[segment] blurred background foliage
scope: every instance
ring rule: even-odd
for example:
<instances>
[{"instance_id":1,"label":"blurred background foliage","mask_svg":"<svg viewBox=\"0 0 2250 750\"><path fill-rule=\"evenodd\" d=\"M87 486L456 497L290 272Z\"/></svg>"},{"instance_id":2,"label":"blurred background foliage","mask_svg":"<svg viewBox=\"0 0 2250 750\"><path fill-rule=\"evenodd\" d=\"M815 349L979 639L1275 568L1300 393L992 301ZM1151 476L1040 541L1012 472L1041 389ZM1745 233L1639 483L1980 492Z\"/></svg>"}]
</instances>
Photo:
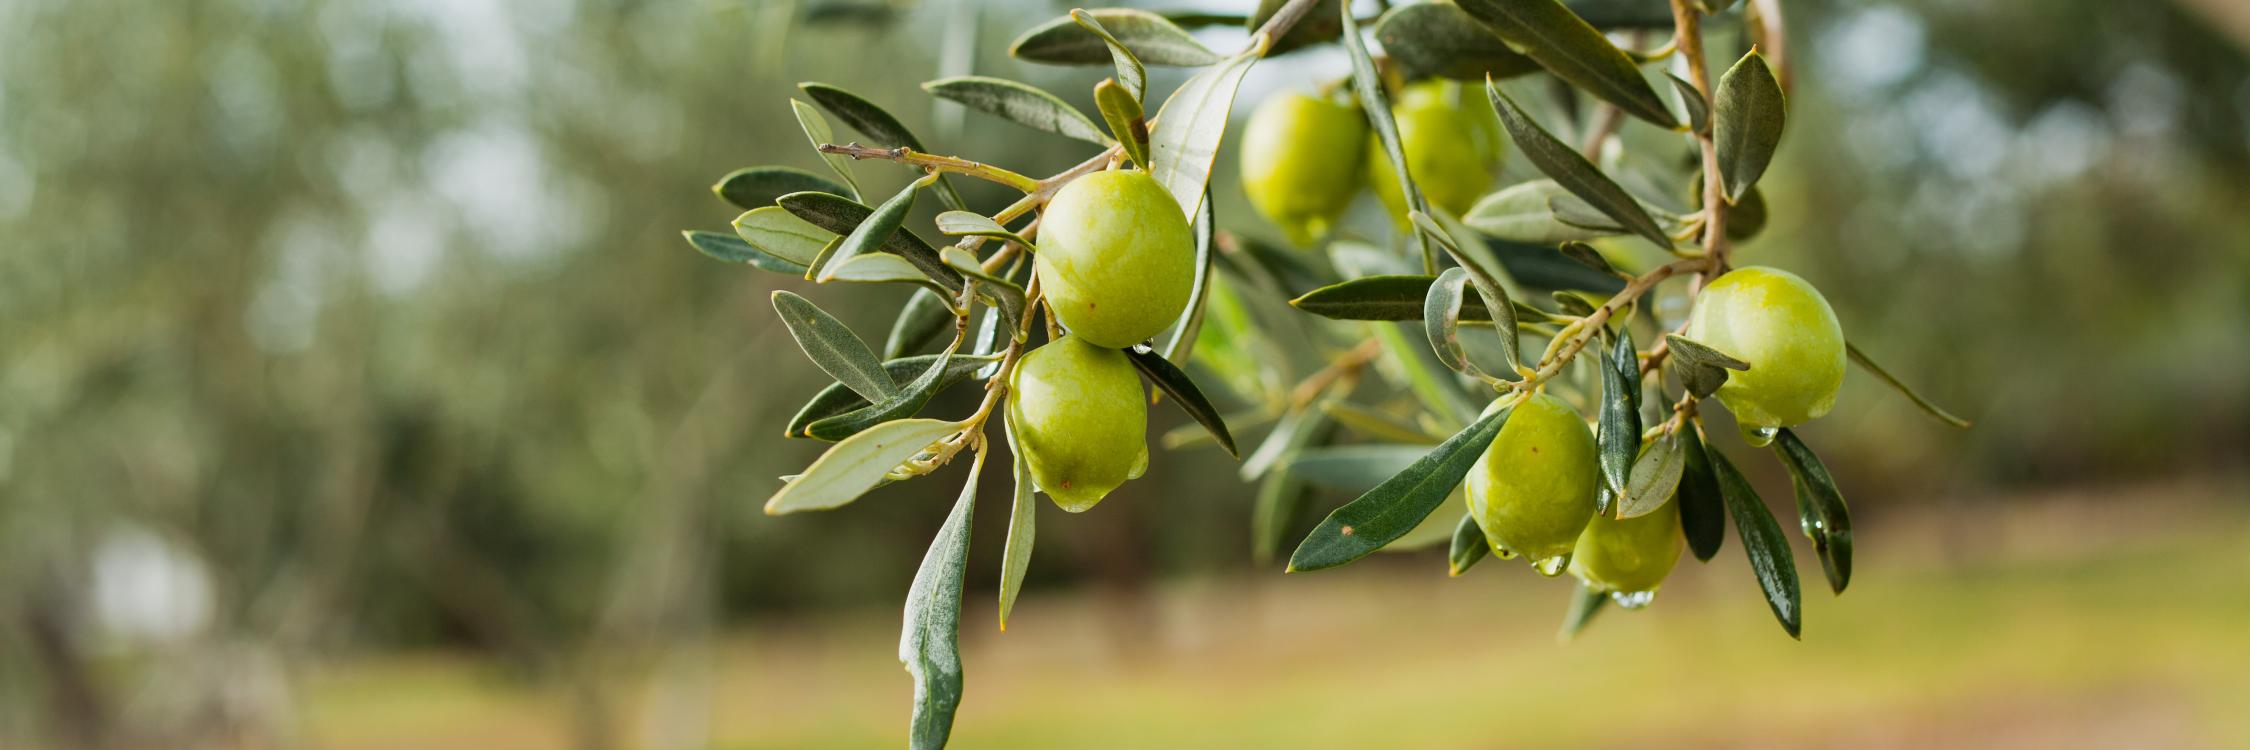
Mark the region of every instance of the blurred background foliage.
<instances>
[{"instance_id":1,"label":"blurred background foliage","mask_svg":"<svg viewBox=\"0 0 2250 750\"><path fill-rule=\"evenodd\" d=\"M1006 58L1006 41L1068 3L970 0L0 0L0 556L0 745L294 744L306 670L338 657L437 648L491 655L510 679L563 686L567 735L593 747L620 733L612 671L660 668L670 648L736 625L895 604L953 492L945 480L898 485L840 513L767 519L756 504L819 448L779 438L782 422L825 378L796 354L765 302L780 280L696 257L677 231L724 228L733 214L707 187L736 166L818 166L785 106L800 79L837 83L892 108L937 149L1044 175L1084 158L1082 145L932 103L917 83L971 70L1044 85L1089 110L1094 71L1032 67ZM1979 424L1965 433L1938 427L1870 379L1854 374L1835 414L1808 429L1869 523L1935 513L1976 521L1988 497L2182 477L2240 477L2250 432L2250 10L2225 0L1997 2L1791 0L1787 3L1795 74L1789 137L1765 185L1774 220L1738 257L1797 270L1825 290L1854 338L1912 383ZM1087 516L1046 513L1029 598L1075 585L1130 603L1157 581L1243 571L1249 494L1223 456L1207 448L1157 454L1151 472ZM1342 54L1319 48L1260 64L1242 99L1344 74ZM820 288L819 300L872 339L885 329L899 292ZM1260 236L1230 171L1216 185L1221 223ZM872 163L858 169L875 196L904 185L906 171ZM977 545L970 588L988 590L1000 545ZM956 180L978 207L1000 205L998 189ZM931 408L959 412L974 402L967 388ZM1241 31L1216 29L1212 47L1231 49ZM1211 1L1163 6L1240 12ZM1183 422L1162 408L1154 432Z\"/></svg>"}]
</instances>

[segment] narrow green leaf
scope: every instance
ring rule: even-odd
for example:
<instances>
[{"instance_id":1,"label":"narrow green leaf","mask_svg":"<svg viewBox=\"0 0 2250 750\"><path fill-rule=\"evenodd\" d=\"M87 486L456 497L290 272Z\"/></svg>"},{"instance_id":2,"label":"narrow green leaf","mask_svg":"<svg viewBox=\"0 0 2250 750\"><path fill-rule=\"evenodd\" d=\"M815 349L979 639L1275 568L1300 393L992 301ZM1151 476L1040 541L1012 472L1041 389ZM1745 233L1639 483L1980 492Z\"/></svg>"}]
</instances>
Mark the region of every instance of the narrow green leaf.
<instances>
[{"instance_id":1,"label":"narrow green leaf","mask_svg":"<svg viewBox=\"0 0 2250 750\"><path fill-rule=\"evenodd\" d=\"M1349 3L1341 3L1340 14L1343 29L1342 38L1351 63L1353 87L1379 145L1401 188L1405 206L1409 212L1429 213L1430 206L1411 175L1403 146L1403 140L1393 114L1387 90L1361 35ZM1417 234L1426 273L1436 273L1435 253L1426 237Z\"/></svg>"},{"instance_id":2,"label":"narrow green leaf","mask_svg":"<svg viewBox=\"0 0 2250 750\"><path fill-rule=\"evenodd\" d=\"M1204 46L1177 24L1161 15L1138 9L1104 8L1086 11L1120 42L1132 50L1138 60L1147 65L1198 67L1218 62L1223 57ZM1048 64L1079 65L1111 64L1114 59L1108 43L1068 15L1044 23L1026 32L1011 44L1009 54L1017 59Z\"/></svg>"},{"instance_id":3,"label":"narrow green leaf","mask_svg":"<svg viewBox=\"0 0 2250 750\"><path fill-rule=\"evenodd\" d=\"M1675 434L1666 434L1651 442L1634 463L1618 513L1618 518L1633 518L1656 512L1675 495L1684 474L1687 458L1680 438Z\"/></svg>"},{"instance_id":4,"label":"narrow green leaf","mask_svg":"<svg viewBox=\"0 0 2250 750\"><path fill-rule=\"evenodd\" d=\"M1720 451L1705 450L1726 505L1733 518L1755 576L1776 618L1793 638L1801 638L1801 590L1791 550L1778 523L1748 482Z\"/></svg>"},{"instance_id":5,"label":"narrow green leaf","mask_svg":"<svg viewBox=\"0 0 2250 750\"><path fill-rule=\"evenodd\" d=\"M1238 86L1249 69L1268 49L1269 40L1259 37L1247 49L1196 74L1180 85L1159 109L1149 140L1149 159L1146 172L1163 184L1181 207L1184 217L1196 217L1209 182L1213 163L1227 127L1229 115Z\"/></svg>"},{"instance_id":6,"label":"narrow green leaf","mask_svg":"<svg viewBox=\"0 0 2250 750\"><path fill-rule=\"evenodd\" d=\"M911 297L894 322L881 355L887 360L893 360L926 346L942 332L950 328L956 319L949 302L932 290L920 289Z\"/></svg>"},{"instance_id":7,"label":"narrow green leaf","mask_svg":"<svg viewBox=\"0 0 2250 750\"><path fill-rule=\"evenodd\" d=\"M1286 462L1293 474L1302 481L1343 492L1364 493L1408 468L1430 452L1432 446L1419 444L1352 444L1311 448L1296 451Z\"/></svg>"},{"instance_id":8,"label":"narrow green leaf","mask_svg":"<svg viewBox=\"0 0 2250 750\"><path fill-rule=\"evenodd\" d=\"M922 87L932 95L1036 129L1106 146L1112 143L1097 124L1075 108L1051 94L1026 84L1004 79L981 76L963 76L926 82Z\"/></svg>"},{"instance_id":9,"label":"narrow green leaf","mask_svg":"<svg viewBox=\"0 0 2250 750\"><path fill-rule=\"evenodd\" d=\"M1905 396L1924 412L1946 424L1959 428L1968 428L1972 423L1954 415L1924 398L1919 394L1882 368L1848 340L1846 346L1849 359L1876 376L1885 383Z\"/></svg>"},{"instance_id":10,"label":"narrow green leaf","mask_svg":"<svg viewBox=\"0 0 2250 750\"><path fill-rule=\"evenodd\" d=\"M784 436L794 438L812 437L807 431L812 423L832 417L864 409L870 406L870 402L841 383L832 383L819 392L800 409L785 429ZM966 381L981 367L998 363L1000 356L959 354L951 358L937 388L940 392ZM940 357L933 354L894 358L884 362L883 368L894 384L903 390Z\"/></svg>"},{"instance_id":11,"label":"narrow green leaf","mask_svg":"<svg viewBox=\"0 0 2250 750\"><path fill-rule=\"evenodd\" d=\"M840 235L849 235L870 217L875 211L855 201L837 195L815 192L802 192L786 195L776 201L779 206L816 227ZM936 249L910 231L900 229L890 233L880 246L882 250L905 258L949 292L958 292L963 286L962 277L945 263ZM812 263L812 267L821 267L821 263Z\"/></svg>"},{"instance_id":12,"label":"narrow green leaf","mask_svg":"<svg viewBox=\"0 0 2250 750\"><path fill-rule=\"evenodd\" d=\"M1695 362L1731 370L1746 371L1751 368L1750 363L1719 351L1705 344L1677 334L1667 334L1666 338L1673 356Z\"/></svg>"},{"instance_id":13,"label":"narrow green leaf","mask_svg":"<svg viewBox=\"0 0 2250 750\"><path fill-rule=\"evenodd\" d=\"M1638 200L1602 172L1575 149L1557 139L1536 123L1494 84L1487 81L1487 93L1500 116L1503 125L1526 158L1536 167L1570 192L1619 222L1621 226L1667 250L1672 247L1672 242Z\"/></svg>"},{"instance_id":14,"label":"narrow green leaf","mask_svg":"<svg viewBox=\"0 0 2250 750\"><path fill-rule=\"evenodd\" d=\"M1165 359L1183 361L1191 355L1207 309L1206 301L1210 293L1214 265L1215 237L1215 222L1208 190L1192 225L1195 235L1195 256L1197 271L1186 308L1161 353Z\"/></svg>"},{"instance_id":15,"label":"narrow green leaf","mask_svg":"<svg viewBox=\"0 0 2250 750\"><path fill-rule=\"evenodd\" d=\"M809 223L778 206L769 206L749 210L734 220L733 226L738 237L753 247L797 267L799 276L819 257L822 248L837 238L836 234Z\"/></svg>"},{"instance_id":16,"label":"narrow green leaf","mask_svg":"<svg viewBox=\"0 0 2250 750\"><path fill-rule=\"evenodd\" d=\"M842 195L850 189L830 179L804 170L783 166L760 166L737 170L725 176L712 188L715 194L730 203L745 210L753 210L771 206L780 196L797 192L814 191Z\"/></svg>"},{"instance_id":17,"label":"narrow green leaf","mask_svg":"<svg viewBox=\"0 0 2250 750\"><path fill-rule=\"evenodd\" d=\"M1556 0L1456 0L1463 10L1561 79L1630 114L1668 129L1678 124L1631 58L1594 27Z\"/></svg>"},{"instance_id":18,"label":"narrow green leaf","mask_svg":"<svg viewBox=\"0 0 2250 750\"><path fill-rule=\"evenodd\" d=\"M1735 201L1757 182L1767 167L1781 139L1786 120L1785 95L1761 56L1754 48L1721 78L1715 93L1713 133L1717 160L1729 202Z\"/></svg>"},{"instance_id":19,"label":"narrow green leaf","mask_svg":"<svg viewBox=\"0 0 2250 750\"><path fill-rule=\"evenodd\" d=\"M1617 495L1624 496L1641 443L1641 389L1636 352L1630 333L1620 328L1615 338L1615 345L1601 356L1603 391L1597 436L1600 468L1608 488Z\"/></svg>"},{"instance_id":20,"label":"narrow green leaf","mask_svg":"<svg viewBox=\"0 0 2250 750\"><path fill-rule=\"evenodd\" d=\"M948 371L953 352L949 349L913 380L903 386L891 397L862 409L816 421L807 426L806 434L815 439L826 441L841 441L878 424L914 416L925 406L944 384L943 377Z\"/></svg>"},{"instance_id":21,"label":"narrow green leaf","mask_svg":"<svg viewBox=\"0 0 2250 750\"><path fill-rule=\"evenodd\" d=\"M849 503L881 483L887 474L932 444L960 429L962 424L932 419L906 419L883 423L833 445L801 474L768 499L764 506L766 514L777 515L802 511L832 509Z\"/></svg>"},{"instance_id":22,"label":"narrow green leaf","mask_svg":"<svg viewBox=\"0 0 2250 750\"><path fill-rule=\"evenodd\" d=\"M835 143L833 132L826 120L816 108L799 100L791 99L792 110L801 128L816 150L822 145ZM822 160L841 178L844 185L850 190L849 197L858 200L862 195L860 188L850 171L850 159L844 155L820 153Z\"/></svg>"},{"instance_id":23,"label":"narrow green leaf","mask_svg":"<svg viewBox=\"0 0 2250 750\"><path fill-rule=\"evenodd\" d=\"M1439 77L1481 82L1487 75L1502 79L1539 71L1537 62L1509 48L1502 39L1451 2L1427 2L1398 5L1383 14L1371 28L1379 42L1408 79Z\"/></svg>"},{"instance_id":24,"label":"narrow green leaf","mask_svg":"<svg viewBox=\"0 0 2250 750\"><path fill-rule=\"evenodd\" d=\"M1513 185L1483 197L1461 218L1463 222L1480 233L1500 239L1542 245L1554 245L1562 242L1592 239L1623 232L1586 228L1559 220L1551 207L1556 199L1576 197L1552 179L1541 179Z\"/></svg>"},{"instance_id":25,"label":"narrow green leaf","mask_svg":"<svg viewBox=\"0 0 2250 750\"><path fill-rule=\"evenodd\" d=\"M1438 243L1473 285L1489 313L1496 313L1493 327L1510 368L1517 366L1519 354L1518 319L1512 299L1496 277L1465 250L1459 239L1426 214L1410 213L1413 223Z\"/></svg>"},{"instance_id":26,"label":"narrow green leaf","mask_svg":"<svg viewBox=\"0 0 2250 750\"><path fill-rule=\"evenodd\" d=\"M863 255L877 252L902 225L906 216L911 211L917 192L930 181L926 178L909 183L895 195L874 209L870 216L846 235L844 241L819 270L818 282L832 281L843 264Z\"/></svg>"},{"instance_id":27,"label":"narrow green leaf","mask_svg":"<svg viewBox=\"0 0 2250 750\"><path fill-rule=\"evenodd\" d=\"M1451 538L1448 557L1450 576L1459 576L1490 554L1491 545L1472 514L1464 514L1457 525Z\"/></svg>"},{"instance_id":28,"label":"narrow green leaf","mask_svg":"<svg viewBox=\"0 0 2250 750\"><path fill-rule=\"evenodd\" d=\"M1583 242L1570 241L1559 244L1558 250L1566 257L1596 271L1614 275L1619 273L1602 255L1591 246Z\"/></svg>"},{"instance_id":29,"label":"narrow green leaf","mask_svg":"<svg viewBox=\"0 0 2250 750\"><path fill-rule=\"evenodd\" d=\"M1097 17L1083 9L1073 9L1069 15L1073 21L1102 40L1108 47L1117 72L1116 78L1135 105L1142 101L1146 90L1146 68L1132 50L1105 28ZM1119 140L1125 140L1125 134L1118 133Z\"/></svg>"},{"instance_id":30,"label":"narrow green leaf","mask_svg":"<svg viewBox=\"0 0 2250 750\"><path fill-rule=\"evenodd\" d=\"M723 233L698 230L689 230L682 233L691 246L708 257L725 262L750 265L761 270L800 276L806 271L805 267L767 253L735 236Z\"/></svg>"},{"instance_id":31,"label":"narrow green leaf","mask_svg":"<svg viewBox=\"0 0 2250 750\"><path fill-rule=\"evenodd\" d=\"M926 147L902 122L878 105L849 91L825 83L801 82L798 87L819 106L865 136L883 146L892 147L903 146L918 152L927 152ZM939 199L948 209L964 209L963 201L945 176L939 175L936 184Z\"/></svg>"},{"instance_id":32,"label":"narrow green leaf","mask_svg":"<svg viewBox=\"0 0 2250 750\"><path fill-rule=\"evenodd\" d=\"M1799 507L1803 532L1813 543L1833 592L1839 594L1846 588L1850 577L1853 536L1848 508L1832 476L1818 456L1789 429L1779 430L1772 447L1782 458L1792 477Z\"/></svg>"},{"instance_id":33,"label":"narrow green leaf","mask_svg":"<svg viewBox=\"0 0 2250 750\"><path fill-rule=\"evenodd\" d=\"M1666 72L1666 79L1672 83L1683 104L1691 131L1699 134L1708 132L1711 125L1709 103L1702 92L1692 84Z\"/></svg>"},{"instance_id":34,"label":"narrow green leaf","mask_svg":"<svg viewBox=\"0 0 2250 750\"><path fill-rule=\"evenodd\" d=\"M1676 334L1667 334L1666 338L1671 352L1670 367L1685 389L1698 398L1709 398L1729 377L1728 370L1744 371L1751 367L1748 363Z\"/></svg>"},{"instance_id":35,"label":"narrow green leaf","mask_svg":"<svg viewBox=\"0 0 2250 750\"><path fill-rule=\"evenodd\" d=\"M1013 500L1000 577L998 627L1004 632L1014 604L1017 599L1032 555L1036 534L1036 509L1035 482L1030 473L1026 459L1015 438L1013 420L1004 418L1006 436L1012 456Z\"/></svg>"},{"instance_id":36,"label":"narrow green leaf","mask_svg":"<svg viewBox=\"0 0 2250 750\"><path fill-rule=\"evenodd\" d=\"M910 283L933 288L937 287L920 270L901 257L885 253L870 253L842 259L830 264L832 270L819 281L824 283L834 281L862 283Z\"/></svg>"},{"instance_id":37,"label":"narrow green leaf","mask_svg":"<svg viewBox=\"0 0 2250 750\"><path fill-rule=\"evenodd\" d=\"M1136 346L1125 350L1129 359L1142 375L1166 394L1195 420L1209 430L1230 456L1240 457L1235 443L1221 415L1186 374L1168 361L1145 346Z\"/></svg>"},{"instance_id":38,"label":"narrow green leaf","mask_svg":"<svg viewBox=\"0 0 2250 750\"><path fill-rule=\"evenodd\" d=\"M1483 375L1482 371L1469 359L1458 338L1459 317L1468 274L1459 267L1445 269L1430 287L1425 303L1424 316L1425 332L1432 347L1441 362L1454 371L1472 376Z\"/></svg>"},{"instance_id":39,"label":"narrow green leaf","mask_svg":"<svg viewBox=\"0 0 2250 750\"><path fill-rule=\"evenodd\" d=\"M1579 635L1610 599L1608 595L1581 583L1576 589L1569 609L1558 633L1558 640L1567 642Z\"/></svg>"},{"instance_id":40,"label":"narrow green leaf","mask_svg":"<svg viewBox=\"0 0 2250 750\"><path fill-rule=\"evenodd\" d=\"M910 727L911 750L941 750L946 746L963 691L963 668L958 641L959 620L973 524L975 493L986 453L978 451L963 490L926 554L910 588L905 607L899 657L915 683L913 712Z\"/></svg>"},{"instance_id":41,"label":"narrow green leaf","mask_svg":"<svg viewBox=\"0 0 2250 750\"><path fill-rule=\"evenodd\" d=\"M1683 531L1691 551L1699 561L1709 562L1723 546L1726 513L1722 493L1708 459L1698 426L1692 422L1684 425L1677 433L1685 460L1677 493Z\"/></svg>"},{"instance_id":42,"label":"narrow green leaf","mask_svg":"<svg viewBox=\"0 0 2250 750\"><path fill-rule=\"evenodd\" d=\"M1364 277L1316 289L1291 301L1292 305L1306 312L1337 320L1388 321L1416 321L1421 319L1429 288L1435 280L1435 276L1413 275L1382 275ZM1464 298L1460 319L1464 321L1491 321L1492 315L1481 298ZM1547 317L1544 312L1511 302L1511 312L1522 319L1543 320Z\"/></svg>"},{"instance_id":43,"label":"narrow green leaf","mask_svg":"<svg viewBox=\"0 0 2250 750\"><path fill-rule=\"evenodd\" d=\"M1482 417L1401 472L1329 515L1297 548L1288 567L1291 571L1324 569L1355 561L1408 533L1443 502L1497 435L1511 409L1501 409Z\"/></svg>"},{"instance_id":44,"label":"narrow green leaf","mask_svg":"<svg viewBox=\"0 0 2250 750\"><path fill-rule=\"evenodd\" d=\"M1026 247L1033 247L1034 243L1009 230L985 215L963 210L950 210L940 213L934 221L940 233L957 236L982 236L1017 243Z\"/></svg>"},{"instance_id":45,"label":"narrow green leaf","mask_svg":"<svg viewBox=\"0 0 2250 750\"><path fill-rule=\"evenodd\" d=\"M1555 252L1553 245L1539 245L1494 238L1485 244L1490 253L1521 287L1539 290L1574 289L1611 295L1625 287L1625 280L1596 272Z\"/></svg>"},{"instance_id":46,"label":"narrow green leaf","mask_svg":"<svg viewBox=\"0 0 2250 750\"><path fill-rule=\"evenodd\" d=\"M870 401L880 401L896 394L899 390L886 374L880 361L861 339L842 323L805 298L787 291L774 291L772 301L783 322L809 358L829 375Z\"/></svg>"},{"instance_id":47,"label":"narrow green leaf","mask_svg":"<svg viewBox=\"0 0 2250 750\"><path fill-rule=\"evenodd\" d=\"M1094 90L1097 107L1113 137L1118 140L1133 163L1145 169L1148 165L1150 135L1142 106L1139 100L1115 83L1115 79L1104 79Z\"/></svg>"}]
</instances>

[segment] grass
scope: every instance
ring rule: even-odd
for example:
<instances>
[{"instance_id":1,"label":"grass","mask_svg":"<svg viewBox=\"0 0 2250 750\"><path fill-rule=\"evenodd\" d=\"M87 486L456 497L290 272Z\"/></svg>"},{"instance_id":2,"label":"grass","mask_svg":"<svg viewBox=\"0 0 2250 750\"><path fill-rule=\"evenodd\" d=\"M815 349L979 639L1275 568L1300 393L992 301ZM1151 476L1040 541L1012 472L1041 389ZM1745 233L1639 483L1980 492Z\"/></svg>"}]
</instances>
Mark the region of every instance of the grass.
<instances>
[{"instance_id":1,"label":"grass","mask_svg":"<svg viewBox=\"0 0 2250 750\"><path fill-rule=\"evenodd\" d=\"M1863 559L1847 596L1832 597L1807 554L1805 641L1790 641L1757 597L1735 538L1709 566L1685 560L1655 605L1637 613L1609 609L1573 644L1553 637L1570 587L1539 578L1519 562L1487 561L1460 579L1446 579L1441 558L1393 556L1326 573L1187 580L1134 604L1085 593L1028 592L1004 636L993 628L990 593L972 598L964 629L969 691L954 734L956 748L1351 748L1640 747L2250 747L2250 515L2236 503L2190 511L2113 501L2087 507L2005 509L1971 522L1898 521L1861 532ZM703 650L683 649L621 691L629 744L643 747L669 727L699 729L684 745L740 750L901 748L911 687L895 660L897 613L889 609L752 627ZM571 703L563 695L493 678L489 666L445 657L413 657L337 667L310 681L308 732L320 747L564 747Z\"/></svg>"}]
</instances>

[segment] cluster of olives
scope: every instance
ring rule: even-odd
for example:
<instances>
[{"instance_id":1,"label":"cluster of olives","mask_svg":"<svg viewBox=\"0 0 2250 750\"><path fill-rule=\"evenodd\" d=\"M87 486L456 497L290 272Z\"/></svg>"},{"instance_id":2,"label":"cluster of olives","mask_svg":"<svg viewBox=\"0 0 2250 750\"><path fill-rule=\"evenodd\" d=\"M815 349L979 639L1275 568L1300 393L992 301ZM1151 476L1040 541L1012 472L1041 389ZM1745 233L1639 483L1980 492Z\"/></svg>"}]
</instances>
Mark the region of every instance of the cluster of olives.
<instances>
[{"instance_id":1,"label":"cluster of olives","mask_svg":"<svg viewBox=\"0 0 2250 750\"><path fill-rule=\"evenodd\" d=\"M1389 156L1371 131L1357 103L1335 97L1293 91L1268 98L1254 111L1242 139L1240 167L1244 188L1254 208L1296 245L1309 246L1326 237L1363 185L1370 187L1399 228L1407 226L1408 206ZM1485 194L1496 177L1506 139L1495 111L1456 82L1432 80L1407 86L1391 109L1411 176L1432 205L1458 216Z\"/></svg>"},{"instance_id":2,"label":"cluster of olives","mask_svg":"<svg viewBox=\"0 0 2250 750\"><path fill-rule=\"evenodd\" d=\"M1496 554L1530 558L1550 575L1566 569L1593 589L1611 593L1626 602L1646 602L1667 575L1685 548L1676 501L1668 501L1654 513L1617 520L1596 512L1600 484L1595 438L1585 419L1561 400L1542 393L1522 400L1465 479L1469 508ZM1749 370L1735 372L1715 394L1754 440L1770 438L1774 431L1822 416L1830 409L1841 383L1847 352L1837 319L1823 296L1801 277L1771 268L1745 267L1719 276L1700 294L1686 330L1689 337L1751 364Z\"/></svg>"},{"instance_id":3,"label":"cluster of olives","mask_svg":"<svg viewBox=\"0 0 2250 750\"><path fill-rule=\"evenodd\" d=\"M1144 473L1149 458L1146 440L1147 399L1136 369L1121 350L1146 341L1173 323L1187 307L1195 271L1192 231L1179 205L1162 185L1142 170L1118 169L1079 177L1058 191L1041 215L1035 262L1037 278L1050 315L1070 333L1025 354L1011 375L1006 415L1036 485L1067 512L1086 511L1121 484Z\"/></svg>"}]
</instances>

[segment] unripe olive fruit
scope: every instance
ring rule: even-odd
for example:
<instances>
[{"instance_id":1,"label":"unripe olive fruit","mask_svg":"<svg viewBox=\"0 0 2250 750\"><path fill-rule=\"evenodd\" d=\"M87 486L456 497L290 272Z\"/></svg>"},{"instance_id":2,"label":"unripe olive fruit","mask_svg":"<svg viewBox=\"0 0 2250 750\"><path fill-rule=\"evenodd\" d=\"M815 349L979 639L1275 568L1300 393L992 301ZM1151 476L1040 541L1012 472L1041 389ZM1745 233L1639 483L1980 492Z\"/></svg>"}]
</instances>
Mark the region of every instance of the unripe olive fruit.
<instances>
[{"instance_id":1,"label":"unripe olive fruit","mask_svg":"<svg viewBox=\"0 0 2250 750\"><path fill-rule=\"evenodd\" d=\"M1402 92L1392 109L1411 176L1430 204L1458 217L1486 193L1497 175L1505 140L1496 112L1480 97L1468 95L1457 83L1431 81L1412 85ZM1368 179L1372 189L1400 227L1407 226L1407 208L1403 193L1387 153L1378 140L1371 139L1367 149Z\"/></svg>"},{"instance_id":2,"label":"unripe olive fruit","mask_svg":"<svg viewBox=\"0 0 2250 750\"><path fill-rule=\"evenodd\" d=\"M1596 513L1579 536L1569 564L1569 571L1594 590L1627 595L1653 593L1675 565L1685 546L1676 502L1669 501L1654 512L1632 518L1612 519Z\"/></svg>"},{"instance_id":3,"label":"unripe olive fruit","mask_svg":"<svg viewBox=\"0 0 2250 750\"><path fill-rule=\"evenodd\" d=\"M1537 394L1516 405L1494 441L1469 471L1465 481L1470 509L1496 552L1519 554L1538 562L1570 553L1595 510L1598 469L1595 440L1585 421L1567 404L1551 395Z\"/></svg>"},{"instance_id":4,"label":"unripe olive fruit","mask_svg":"<svg viewBox=\"0 0 2250 750\"><path fill-rule=\"evenodd\" d=\"M1136 370L1122 351L1093 344L1070 334L1025 354L1011 376L1006 409L1016 448L1023 453L1036 486L1047 493L1062 510L1075 513L1090 509L1112 490L1144 472L1148 461L1146 434L1147 398Z\"/></svg>"},{"instance_id":5,"label":"unripe olive fruit","mask_svg":"<svg viewBox=\"0 0 2250 750\"><path fill-rule=\"evenodd\" d=\"M1715 394L1749 434L1769 435L1772 429L1797 425L1829 412L1842 381L1846 362L1845 342L1836 316L1824 297L1807 281L1789 272L1763 267L1742 267L1719 277L1700 293L1690 316L1686 336L1750 364L1748 371L1733 371Z\"/></svg>"},{"instance_id":6,"label":"unripe olive fruit","mask_svg":"<svg viewBox=\"0 0 2250 750\"><path fill-rule=\"evenodd\" d=\"M1192 288L1195 265L1192 232L1178 203L1163 186L1143 171L1113 170L1078 177L1056 193L1043 213L1037 235L1036 272L1050 310L1074 335L1101 347L1116 349L1137 345L1170 326L1184 310Z\"/></svg>"},{"instance_id":7,"label":"unripe olive fruit","mask_svg":"<svg viewBox=\"0 0 2250 750\"><path fill-rule=\"evenodd\" d=\"M1245 192L1258 213L1281 229L1293 245L1310 246L1327 235L1337 218L1345 211L1359 188L1368 133L1367 122L1358 107L1302 92L1289 92L1270 97L1254 111L1243 133L1240 166Z\"/></svg>"}]
</instances>

